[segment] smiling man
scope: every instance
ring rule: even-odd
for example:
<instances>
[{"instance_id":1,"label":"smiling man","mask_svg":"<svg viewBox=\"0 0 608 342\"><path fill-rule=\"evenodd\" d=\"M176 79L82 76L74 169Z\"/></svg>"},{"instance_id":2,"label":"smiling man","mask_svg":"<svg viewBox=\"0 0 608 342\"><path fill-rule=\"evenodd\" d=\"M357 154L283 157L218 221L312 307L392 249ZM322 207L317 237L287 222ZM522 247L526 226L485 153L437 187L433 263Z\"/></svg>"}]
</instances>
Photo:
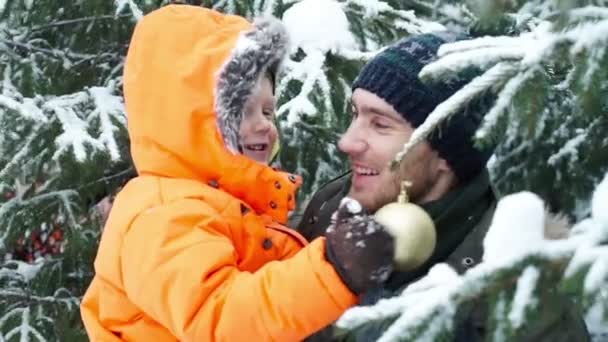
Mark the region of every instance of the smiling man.
<instances>
[{"instance_id":1,"label":"smiling man","mask_svg":"<svg viewBox=\"0 0 608 342\"><path fill-rule=\"evenodd\" d=\"M457 39L455 35L444 33L420 35L403 39L390 46L365 65L353 84L352 105L352 123L339 142L339 149L348 155L352 170L321 188L312 198L298 226L298 230L310 240L324 234L342 198L348 196L357 200L371 213L396 200L403 180L410 181L413 185L408 191L410 200L423 207L432 218L437 230L437 244L431 256L422 266L407 272L393 272L383 287L364 293L360 304L371 304L381 298L395 295L409 284L425 274L435 264L445 262L461 273L480 262L483 253L482 242L491 221L496 202L486 167L492 151L476 149L472 138L483 117L493 102L493 96L486 95L471 103L441 126L427 140L420 143L405 156L397 170L393 171L388 167L390 162L410 138L415 128L421 125L436 106L452 95L478 74L475 70L468 70L458 76L432 84L424 84L417 78L421 69L436 58L437 50L441 44ZM589 340L584 323L567 300L555 294L546 304L545 314L526 328L519 341L585 341ZM454 341L485 341L486 306L479 304L472 309L460 312ZM383 327L376 326L358 331L354 337L346 340L363 341L374 341L382 334ZM333 331L331 326L312 337L307 341L332 341Z\"/></svg>"}]
</instances>

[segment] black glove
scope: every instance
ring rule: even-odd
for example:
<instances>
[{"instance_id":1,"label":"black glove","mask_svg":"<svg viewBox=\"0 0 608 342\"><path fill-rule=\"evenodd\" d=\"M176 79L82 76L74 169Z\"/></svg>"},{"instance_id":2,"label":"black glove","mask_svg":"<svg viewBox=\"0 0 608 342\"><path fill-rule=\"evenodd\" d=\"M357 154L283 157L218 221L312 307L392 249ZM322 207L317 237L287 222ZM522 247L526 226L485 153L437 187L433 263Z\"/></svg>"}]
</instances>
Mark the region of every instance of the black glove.
<instances>
[{"instance_id":1,"label":"black glove","mask_svg":"<svg viewBox=\"0 0 608 342\"><path fill-rule=\"evenodd\" d=\"M334 268L343 281L352 292L360 294L371 288L379 285L386 281L393 269L394 243L392 236L386 232L383 226L374 220L372 216L368 215L357 201L345 197L332 218L332 223L326 231L326 259L333 264Z\"/></svg>"}]
</instances>

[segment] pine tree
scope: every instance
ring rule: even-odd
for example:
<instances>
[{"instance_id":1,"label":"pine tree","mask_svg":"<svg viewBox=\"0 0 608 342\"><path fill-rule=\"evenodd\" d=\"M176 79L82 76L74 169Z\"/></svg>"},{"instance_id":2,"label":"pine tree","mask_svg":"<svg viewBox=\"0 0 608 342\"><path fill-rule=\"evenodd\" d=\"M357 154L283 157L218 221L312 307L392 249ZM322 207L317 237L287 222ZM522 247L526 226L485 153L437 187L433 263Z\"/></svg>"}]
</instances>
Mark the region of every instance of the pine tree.
<instances>
[{"instance_id":1,"label":"pine tree","mask_svg":"<svg viewBox=\"0 0 608 342\"><path fill-rule=\"evenodd\" d=\"M608 321L608 274L606 246L608 242L608 219L606 213L608 198L608 141L605 134L608 123L608 49L608 9L605 2L597 1L584 7L577 3L565 1L509 2L478 2L471 4L471 12L477 16L469 25L469 32L480 37L441 46L439 53L440 59L422 69L420 76L423 80L441 80L473 66L485 71L435 109L424 124L419 127L396 160L464 105L487 92L494 92L498 96L493 108L489 110L476 137L479 144L498 144L497 150L490 166L501 198L490 230L485 238L483 262L460 276L446 264L435 265L425 277L409 286L398 296L378 302L375 306L354 308L345 314L337 324L344 330L353 331L380 326L383 332L380 341L447 340L453 336L460 310L471 305L490 304L487 318L488 340L499 341L519 340L526 329L525 321L543 319L541 308L560 310L550 299L557 293L570 297L586 316L589 330L597 341L605 340ZM574 223L568 236L560 240L545 240L545 205L549 210L566 214Z\"/></svg>"},{"instance_id":2,"label":"pine tree","mask_svg":"<svg viewBox=\"0 0 608 342\"><path fill-rule=\"evenodd\" d=\"M3 128L0 138L0 184L3 195L0 204L0 340L55 340L68 341L87 340L80 321L78 304L93 275L93 261L100 235L102 218L94 207L100 200L117 192L134 174L128 151L128 140L122 96L122 69L125 54L134 25L145 14L170 2L145 0L92 1L69 3L46 0L27 1L8 0L0 2L0 68L2 78L0 101L0 122ZM439 28L437 24L416 18L413 13L403 10L398 2L360 1L316 3L331 11L319 18L323 11L303 13L295 1L252 1L240 0L196 1L180 1L250 18L270 14L284 19L295 39L294 49L278 88L280 104L277 117L284 137L280 162L285 169L302 174L306 180L300 195L300 203L319 185L341 172L346 167L335 147L339 133L345 130L349 120L349 86L365 59L386 44L404 35ZM313 32L313 40L326 42L322 47L307 44L306 36L297 35L307 23L302 20L319 20L322 25L335 24L334 36L327 36L325 31Z\"/></svg>"},{"instance_id":3,"label":"pine tree","mask_svg":"<svg viewBox=\"0 0 608 342\"><path fill-rule=\"evenodd\" d=\"M123 60L135 22L143 15L171 1L165 0L143 0L87 1L70 4L47 0L0 0L0 68L2 80L0 99L0 147L0 184L3 197L0 201L0 338L9 341L20 339L74 341L86 339L78 314L78 304L93 274L92 264L100 233L100 218L94 206L102 198L117 191L134 173L129 157L121 85ZM468 30L477 35L509 36L514 39L495 38L487 45L504 52L520 42L535 44L534 35L546 21L556 26L544 33L587 28L605 32L605 8L570 9L552 1L520 2L497 2L492 6L468 6L458 1L398 0L295 1L287 0L193 0L185 2L251 18L269 13L283 19L293 37L293 49L277 89L279 98L278 119L282 136L281 168L303 175L305 180L299 198L300 208L319 185L346 170L348 165L336 147L337 139L350 122L350 84L365 61L386 45L406 35L443 29ZM502 68L495 89L503 99L487 116L487 124L480 133L480 143L499 143L492 170L501 195L527 188L543 196L553 210L560 210L579 220L589 216L591 192L608 168L604 156L608 140L600 134L606 129L606 40L597 39L594 46L584 42L576 46L576 39L561 41L546 55L539 56L532 68L515 57L485 55L491 50L474 53L486 43L479 42L463 51L462 64L484 61L483 68L506 62L511 68ZM543 279L543 286L564 286L578 295L584 308L607 306L605 294L598 290L606 280L601 272L606 255L595 238L588 255L575 258L582 267L569 266L566 280L559 280L567 262L581 251L561 247L561 268L549 275L537 273L556 262L554 256L532 256L500 274L514 275L526 269L524 280ZM459 52L445 48L445 58L424 77L441 77L455 71L448 60ZM513 291L494 292L498 311L511 307ZM378 319L392 323L401 311L392 311L393 316ZM590 230L581 224L582 237ZM512 326L502 326L503 331L513 332ZM502 284L498 275L491 284ZM440 333L450 329L445 323ZM446 322L449 317L437 315Z\"/></svg>"},{"instance_id":4,"label":"pine tree","mask_svg":"<svg viewBox=\"0 0 608 342\"><path fill-rule=\"evenodd\" d=\"M3 129L0 138L0 192L0 314L0 340L71 341L86 340L79 316L79 301L93 274L92 264L100 233L100 218L92 208L97 201L117 188L133 172L128 157L124 112L120 92L120 74L126 46L133 24L132 15L115 15L116 7L107 1L66 2L48 1L8 1L0 1L0 124Z\"/></svg>"}]
</instances>

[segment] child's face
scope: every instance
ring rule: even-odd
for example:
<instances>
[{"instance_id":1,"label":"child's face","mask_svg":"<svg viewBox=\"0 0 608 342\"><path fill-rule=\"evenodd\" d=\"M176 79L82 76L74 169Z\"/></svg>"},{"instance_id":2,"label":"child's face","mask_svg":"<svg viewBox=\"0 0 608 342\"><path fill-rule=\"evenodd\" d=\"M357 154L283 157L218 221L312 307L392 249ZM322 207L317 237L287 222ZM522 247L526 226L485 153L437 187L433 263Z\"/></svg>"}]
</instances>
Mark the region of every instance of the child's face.
<instances>
[{"instance_id":1,"label":"child's face","mask_svg":"<svg viewBox=\"0 0 608 342\"><path fill-rule=\"evenodd\" d=\"M242 153L246 156L261 163L268 164L271 156L272 148L277 138L277 129L274 123L275 101L273 94L271 81L266 77L262 77L258 82L252 94L244 107L244 113L239 130Z\"/></svg>"}]
</instances>

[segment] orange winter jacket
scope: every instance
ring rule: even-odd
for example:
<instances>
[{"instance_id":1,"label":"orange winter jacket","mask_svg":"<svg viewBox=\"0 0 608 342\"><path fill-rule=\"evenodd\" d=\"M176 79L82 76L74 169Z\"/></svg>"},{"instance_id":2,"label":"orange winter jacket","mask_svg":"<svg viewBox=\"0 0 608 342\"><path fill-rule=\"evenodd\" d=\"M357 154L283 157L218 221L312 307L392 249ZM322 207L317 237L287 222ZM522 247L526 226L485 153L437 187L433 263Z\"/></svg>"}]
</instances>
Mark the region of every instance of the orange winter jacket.
<instances>
[{"instance_id":1,"label":"orange winter jacket","mask_svg":"<svg viewBox=\"0 0 608 342\"><path fill-rule=\"evenodd\" d=\"M294 204L294 194L300 179L272 169L236 153L243 104L263 69L277 65L287 52L286 34L279 21L267 20L252 24L240 17L224 15L203 8L183 5L170 5L148 14L136 26L127 56L124 77L124 90L132 154L139 175L129 182L118 195L103 232L94 266L96 274L81 303L82 318L91 341L298 341L334 321L349 307L355 304L355 296L347 289L324 256L325 241L321 238L308 244L294 231L282 226Z\"/></svg>"}]
</instances>

